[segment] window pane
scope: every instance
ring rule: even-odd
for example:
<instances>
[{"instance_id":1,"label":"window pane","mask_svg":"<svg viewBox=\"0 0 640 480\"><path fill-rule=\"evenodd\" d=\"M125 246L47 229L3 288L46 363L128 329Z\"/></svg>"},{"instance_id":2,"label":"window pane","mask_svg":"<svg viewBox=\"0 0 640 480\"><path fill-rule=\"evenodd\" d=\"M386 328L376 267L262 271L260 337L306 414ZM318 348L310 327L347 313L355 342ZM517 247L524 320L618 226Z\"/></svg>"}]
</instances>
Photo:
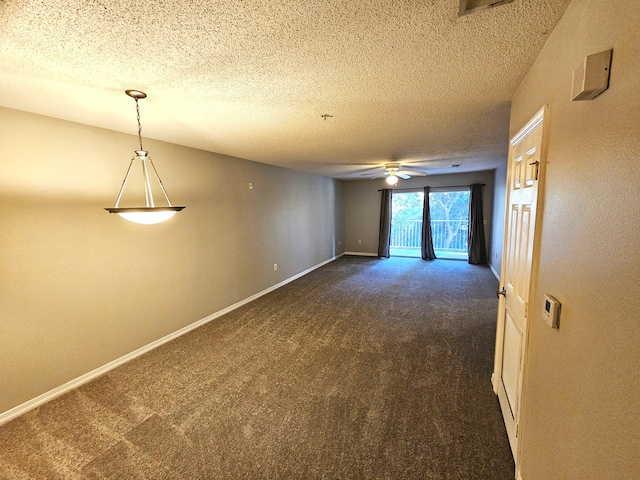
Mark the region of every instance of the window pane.
<instances>
[{"instance_id":1,"label":"window pane","mask_svg":"<svg viewBox=\"0 0 640 480\"><path fill-rule=\"evenodd\" d=\"M429 201L432 224L433 245L438 258L443 258L449 254L457 258L462 254L466 259L468 239L468 219L470 191L445 191L443 192L430 192Z\"/></svg>"},{"instance_id":2,"label":"window pane","mask_svg":"<svg viewBox=\"0 0 640 480\"><path fill-rule=\"evenodd\" d=\"M394 256L411 256L420 257L422 222L424 193L421 191L417 192L406 192L394 193L392 197L392 217L390 250L390 254Z\"/></svg>"}]
</instances>

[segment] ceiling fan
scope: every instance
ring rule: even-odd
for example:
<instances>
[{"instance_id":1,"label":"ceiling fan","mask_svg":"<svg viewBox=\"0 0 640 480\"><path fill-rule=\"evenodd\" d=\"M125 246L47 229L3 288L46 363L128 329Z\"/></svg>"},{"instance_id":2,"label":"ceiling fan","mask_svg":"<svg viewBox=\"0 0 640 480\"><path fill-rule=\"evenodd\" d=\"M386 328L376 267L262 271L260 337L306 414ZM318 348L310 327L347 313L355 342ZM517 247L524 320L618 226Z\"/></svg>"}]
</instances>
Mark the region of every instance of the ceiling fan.
<instances>
[{"instance_id":1,"label":"ceiling fan","mask_svg":"<svg viewBox=\"0 0 640 480\"><path fill-rule=\"evenodd\" d=\"M421 171L407 170L403 169L400 163L393 163L388 163L380 167L385 169L385 172L375 173L364 173L361 175L370 177L373 179L386 177L385 182L391 186L397 185L399 178L408 179L414 176L426 176L428 173Z\"/></svg>"}]
</instances>

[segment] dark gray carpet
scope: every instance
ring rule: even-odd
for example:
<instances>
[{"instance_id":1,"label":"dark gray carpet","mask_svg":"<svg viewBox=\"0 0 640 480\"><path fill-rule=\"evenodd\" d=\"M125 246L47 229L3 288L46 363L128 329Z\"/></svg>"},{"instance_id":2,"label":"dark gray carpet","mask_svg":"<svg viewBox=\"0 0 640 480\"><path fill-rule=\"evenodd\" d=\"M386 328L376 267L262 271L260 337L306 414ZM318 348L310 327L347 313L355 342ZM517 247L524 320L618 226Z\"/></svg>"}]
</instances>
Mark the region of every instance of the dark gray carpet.
<instances>
[{"instance_id":1,"label":"dark gray carpet","mask_svg":"<svg viewBox=\"0 0 640 480\"><path fill-rule=\"evenodd\" d=\"M0 478L205 479L513 479L514 466L496 398L490 387L495 330L497 281L488 268L455 261L396 258L382 260L344 256L294 282L145 355L68 394L0 427Z\"/></svg>"}]
</instances>

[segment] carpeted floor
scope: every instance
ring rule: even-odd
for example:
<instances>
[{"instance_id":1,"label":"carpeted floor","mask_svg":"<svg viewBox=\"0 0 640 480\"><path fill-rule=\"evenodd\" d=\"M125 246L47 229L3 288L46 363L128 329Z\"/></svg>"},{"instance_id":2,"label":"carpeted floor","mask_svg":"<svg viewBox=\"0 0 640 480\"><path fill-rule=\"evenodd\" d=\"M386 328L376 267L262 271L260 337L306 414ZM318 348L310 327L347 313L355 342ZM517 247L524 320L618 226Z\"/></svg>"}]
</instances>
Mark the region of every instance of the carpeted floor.
<instances>
[{"instance_id":1,"label":"carpeted floor","mask_svg":"<svg viewBox=\"0 0 640 480\"><path fill-rule=\"evenodd\" d=\"M514 467L498 403L491 387L498 282L488 268L455 261L394 258L383 260L345 256L283 287L0 427L0 479L45 479L90 478L139 479L513 479Z\"/></svg>"}]
</instances>

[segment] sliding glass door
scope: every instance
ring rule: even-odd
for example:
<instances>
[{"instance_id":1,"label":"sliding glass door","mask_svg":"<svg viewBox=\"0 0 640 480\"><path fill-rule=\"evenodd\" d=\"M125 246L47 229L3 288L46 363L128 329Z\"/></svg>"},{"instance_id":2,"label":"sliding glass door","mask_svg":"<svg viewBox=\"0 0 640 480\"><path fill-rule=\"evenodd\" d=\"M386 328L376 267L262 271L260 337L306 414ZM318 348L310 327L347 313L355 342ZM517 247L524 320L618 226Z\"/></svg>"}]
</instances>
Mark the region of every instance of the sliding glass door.
<instances>
[{"instance_id":1,"label":"sliding glass door","mask_svg":"<svg viewBox=\"0 0 640 480\"><path fill-rule=\"evenodd\" d=\"M422 221L424 194L421 190L413 192L394 192L392 198L392 215L390 249L390 255L395 256L421 257L421 241Z\"/></svg>"},{"instance_id":2,"label":"sliding glass door","mask_svg":"<svg viewBox=\"0 0 640 480\"><path fill-rule=\"evenodd\" d=\"M456 190L454 191L431 191L429 197L433 240L434 248L437 258L459 259L468 260L468 246L469 208L470 190Z\"/></svg>"},{"instance_id":3,"label":"sliding glass door","mask_svg":"<svg viewBox=\"0 0 640 480\"><path fill-rule=\"evenodd\" d=\"M461 190L431 191L429 197L433 242L434 248L437 258L446 259L457 259L468 260L469 189ZM392 209L390 255L395 256L421 257L421 239L424 193L420 191L394 192L392 198Z\"/></svg>"}]
</instances>

